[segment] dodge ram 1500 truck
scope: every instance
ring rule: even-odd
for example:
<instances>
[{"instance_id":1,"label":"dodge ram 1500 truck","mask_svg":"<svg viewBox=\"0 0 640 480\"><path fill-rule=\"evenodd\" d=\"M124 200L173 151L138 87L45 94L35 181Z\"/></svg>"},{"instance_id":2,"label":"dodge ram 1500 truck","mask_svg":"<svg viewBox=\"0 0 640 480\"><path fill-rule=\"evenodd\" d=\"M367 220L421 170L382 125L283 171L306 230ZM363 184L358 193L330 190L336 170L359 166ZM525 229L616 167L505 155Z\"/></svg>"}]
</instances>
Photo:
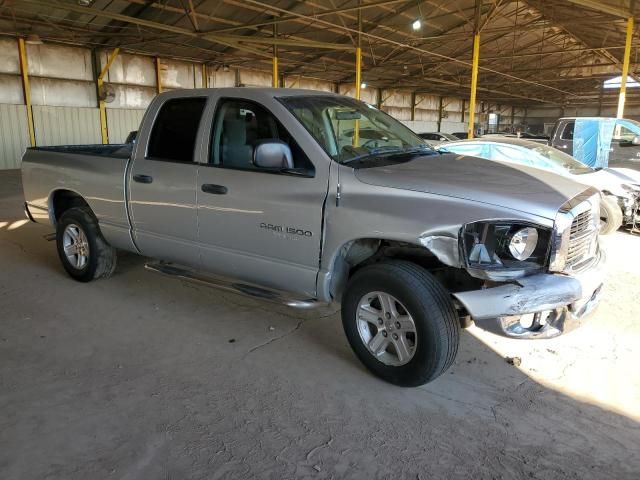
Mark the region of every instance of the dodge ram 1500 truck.
<instances>
[{"instance_id":1,"label":"dodge ram 1500 truck","mask_svg":"<svg viewBox=\"0 0 640 480\"><path fill-rule=\"evenodd\" d=\"M26 214L33 220L52 224L56 229L58 255L69 276L84 282L111 275L116 265L116 248L157 259L146 265L151 270L302 308L340 301L344 331L358 358L374 373L390 382L406 386L423 384L436 378L452 364L457 353L460 327L471 322L499 334L517 338L547 338L578 326L598 302L602 284L602 255L598 244L599 194L565 177L527 167L435 152L405 126L371 105L335 94L289 89L234 89L174 91L158 95L147 109L134 144L27 148L22 165Z\"/></svg>"}]
</instances>

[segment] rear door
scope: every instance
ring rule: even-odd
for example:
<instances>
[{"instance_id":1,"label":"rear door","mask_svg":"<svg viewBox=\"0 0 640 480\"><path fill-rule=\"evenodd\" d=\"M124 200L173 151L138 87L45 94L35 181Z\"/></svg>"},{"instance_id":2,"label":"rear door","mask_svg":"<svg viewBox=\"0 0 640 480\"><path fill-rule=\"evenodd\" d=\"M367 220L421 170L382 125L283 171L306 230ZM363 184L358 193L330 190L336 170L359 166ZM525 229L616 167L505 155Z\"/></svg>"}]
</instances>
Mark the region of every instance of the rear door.
<instances>
[{"instance_id":1,"label":"rear door","mask_svg":"<svg viewBox=\"0 0 640 480\"><path fill-rule=\"evenodd\" d=\"M200 167L197 192L201 259L203 269L273 288L314 296L321 248L323 211L327 190L329 163L310 159L287 128L261 103L244 98L220 98L212 115L212 128L207 166ZM283 141L291 147L295 169L299 169L298 174L284 173L258 168L253 162L253 153L256 143L270 139Z\"/></svg>"},{"instance_id":2,"label":"rear door","mask_svg":"<svg viewBox=\"0 0 640 480\"><path fill-rule=\"evenodd\" d=\"M152 105L146 115L139 138L148 140L138 145L128 179L130 210L135 243L143 255L193 266L198 266L196 190L198 165L196 160L200 154L198 142L201 119L207 101L207 97L180 97L167 99L162 105Z\"/></svg>"}]
</instances>

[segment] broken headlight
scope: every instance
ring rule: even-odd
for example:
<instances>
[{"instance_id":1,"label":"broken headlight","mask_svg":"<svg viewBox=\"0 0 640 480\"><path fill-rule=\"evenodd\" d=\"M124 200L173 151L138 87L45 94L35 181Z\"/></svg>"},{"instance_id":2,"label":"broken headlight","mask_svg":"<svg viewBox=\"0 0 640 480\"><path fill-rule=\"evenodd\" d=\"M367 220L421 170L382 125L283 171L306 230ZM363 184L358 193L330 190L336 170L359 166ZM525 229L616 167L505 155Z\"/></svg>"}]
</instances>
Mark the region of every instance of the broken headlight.
<instances>
[{"instance_id":1,"label":"broken headlight","mask_svg":"<svg viewBox=\"0 0 640 480\"><path fill-rule=\"evenodd\" d=\"M462 246L469 272L472 276L498 281L502 281L515 278L542 271L547 264L550 246L551 230L546 228L513 222L497 222L477 222L465 225L462 232Z\"/></svg>"}]
</instances>

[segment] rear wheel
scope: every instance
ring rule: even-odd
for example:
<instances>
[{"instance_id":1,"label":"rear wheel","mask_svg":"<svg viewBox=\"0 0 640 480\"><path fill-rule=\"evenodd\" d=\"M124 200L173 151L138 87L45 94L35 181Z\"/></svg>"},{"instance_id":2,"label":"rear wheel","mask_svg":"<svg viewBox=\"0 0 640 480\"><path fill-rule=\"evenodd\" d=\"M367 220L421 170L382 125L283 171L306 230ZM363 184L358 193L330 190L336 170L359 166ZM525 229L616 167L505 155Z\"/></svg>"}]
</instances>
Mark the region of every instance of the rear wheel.
<instances>
[{"instance_id":1,"label":"rear wheel","mask_svg":"<svg viewBox=\"0 0 640 480\"><path fill-rule=\"evenodd\" d=\"M74 207L64 212L57 224L56 237L58 254L64 268L71 277L79 281L86 282L99 278L111 276L116 267L116 250L108 244L101 233L96 218L87 207Z\"/></svg>"},{"instance_id":2,"label":"rear wheel","mask_svg":"<svg viewBox=\"0 0 640 480\"><path fill-rule=\"evenodd\" d=\"M617 202L609 197L604 197L601 203L600 214L600 234L605 235L610 234L618 230L622 226L623 220L623 215L620 207Z\"/></svg>"},{"instance_id":3,"label":"rear wheel","mask_svg":"<svg viewBox=\"0 0 640 480\"><path fill-rule=\"evenodd\" d=\"M361 269L350 279L342 303L342 319L345 332L351 346L358 357L367 368L386 381L402 386L418 386L432 381L449 368L456 356L459 342L459 319L448 293L428 271L412 263L401 261L391 261L371 265Z\"/></svg>"}]
</instances>

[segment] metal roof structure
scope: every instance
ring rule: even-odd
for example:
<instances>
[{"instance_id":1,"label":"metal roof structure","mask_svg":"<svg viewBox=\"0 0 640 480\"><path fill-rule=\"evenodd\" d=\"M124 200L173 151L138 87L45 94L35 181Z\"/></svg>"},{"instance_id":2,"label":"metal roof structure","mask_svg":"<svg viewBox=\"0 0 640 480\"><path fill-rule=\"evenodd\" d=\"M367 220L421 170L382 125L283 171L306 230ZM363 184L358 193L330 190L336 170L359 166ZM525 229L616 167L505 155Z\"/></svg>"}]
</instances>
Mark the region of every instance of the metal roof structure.
<instances>
[{"instance_id":1,"label":"metal roof structure","mask_svg":"<svg viewBox=\"0 0 640 480\"><path fill-rule=\"evenodd\" d=\"M371 87L404 89L419 92L467 97L469 92L474 30L477 24L481 35L478 100L525 105L586 105L598 102L601 96L608 105L617 103L617 90L602 90L602 81L620 74L625 42L626 18L633 15L631 0L209 0L0 0L0 33L18 36L38 35L44 40L76 44L100 49L119 47L124 51L203 62L211 66L238 66L270 71L274 47L278 50L280 74L302 75L340 83L355 82L354 51L359 36L362 47L362 77ZM631 56L630 76L639 70L638 45L634 44ZM640 104L640 94L631 89L627 94L627 104ZM412 23L420 20L421 29L413 30Z\"/></svg>"}]
</instances>

